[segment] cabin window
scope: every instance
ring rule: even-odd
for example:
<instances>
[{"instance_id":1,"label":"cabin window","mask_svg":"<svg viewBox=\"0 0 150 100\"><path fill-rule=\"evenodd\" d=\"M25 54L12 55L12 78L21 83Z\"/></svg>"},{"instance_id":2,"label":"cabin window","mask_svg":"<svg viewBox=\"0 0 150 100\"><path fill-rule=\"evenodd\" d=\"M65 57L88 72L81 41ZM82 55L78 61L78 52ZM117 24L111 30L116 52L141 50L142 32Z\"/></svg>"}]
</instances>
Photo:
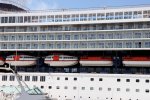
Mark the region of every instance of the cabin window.
<instances>
[{"instance_id":1,"label":"cabin window","mask_svg":"<svg viewBox=\"0 0 150 100\"><path fill-rule=\"evenodd\" d=\"M32 76L32 81L37 81L38 79L38 77L36 76Z\"/></svg>"},{"instance_id":2,"label":"cabin window","mask_svg":"<svg viewBox=\"0 0 150 100\"><path fill-rule=\"evenodd\" d=\"M41 86L41 89L44 89L44 86Z\"/></svg>"},{"instance_id":3,"label":"cabin window","mask_svg":"<svg viewBox=\"0 0 150 100\"><path fill-rule=\"evenodd\" d=\"M102 87L99 87L99 91L102 91Z\"/></svg>"},{"instance_id":4,"label":"cabin window","mask_svg":"<svg viewBox=\"0 0 150 100\"><path fill-rule=\"evenodd\" d=\"M52 86L49 86L49 89L52 89Z\"/></svg>"},{"instance_id":5,"label":"cabin window","mask_svg":"<svg viewBox=\"0 0 150 100\"><path fill-rule=\"evenodd\" d=\"M30 76L25 76L25 81L30 81Z\"/></svg>"},{"instance_id":6,"label":"cabin window","mask_svg":"<svg viewBox=\"0 0 150 100\"><path fill-rule=\"evenodd\" d=\"M148 78L147 80L145 80L146 83L150 83L149 82Z\"/></svg>"},{"instance_id":7,"label":"cabin window","mask_svg":"<svg viewBox=\"0 0 150 100\"><path fill-rule=\"evenodd\" d=\"M149 89L146 89L145 92L148 93L149 93Z\"/></svg>"},{"instance_id":8,"label":"cabin window","mask_svg":"<svg viewBox=\"0 0 150 100\"><path fill-rule=\"evenodd\" d=\"M94 90L94 87L90 87L90 90Z\"/></svg>"},{"instance_id":9,"label":"cabin window","mask_svg":"<svg viewBox=\"0 0 150 100\"><path fill-rule=\"evenodd\" d=\"M60 87L58 86L56 86L56 89L60 89Z\"/></svg>"},{"instance_id":10,"label":"cabin window","mask_svg":"<svg viewBox=\"0 0 150 100\"><path fill-rule=\"evenodd\" d=\"M126 82L130 82L130 79L126 79Z\"/></svg>"},{"instance_id":11,"label":"cabin window","mask_svg":"<svg viewBox=\"0 0 150 100\"><path fill-rule=\"evenodd\" d=\"M136 92L140 92L140 90L138 89L136 89Z\"/></svg>"},{"instance_id":12,"label":"cabin window","mask_svg":"<svg viewBox=\"0 0 150 100\"><path fill-rule=\"evenodd\" d=\"M126 92L129 92L131 90L128 88L127 87Z\"/></svg>"},{"instance_id":13,"label":"cabin window","mask_svg":"<svg viewBox=\"0 0 150 100\"><path fill-rule=\"evenodd\" d=\"M94 78L89 79L92 81L94 81Z\"/></svg>"},{"instance_id":14,"label":"cabin window","mask_svg":"<svg viewBox=\"0 0 150 100\"><path fill-rule=\"evenodd\" d=\"M138 79L136 79L137 84L139 82L141 81Z\"/></svg>"},{"instance_id":15,"label":"cabin window","mask_svg":"<svg viewBox=\"0 0 150 100\"><path fill-rule=\"evenodd\" d=\"M73 87L73 90L76 90L77 88L78 87Z\"/></svg>"},{"instance_id":16,"label":"cabin window","mask_svg":"<svg viewBox=\"0 0 150 100\"><path fill-rule=\"evenodd\" d=\"M80 88L83 90L85 90L85 87Z\"/></svg>"},{"instance_id":17,"label":"cabin window","mask_svg":"<svg viewBox=\"0 0 150 100\"><path fill-rule=\"evenodd\" d=\"M111 91L111 88L108 88L108 91Z\"/></svg>"},{"instance_id":18,"label":"cabin window","mask_svg":"<svg viewBox=\"0 0 150 100\"><path fill-rule=\"evenodd\" d=\"M2 76L2 81L7 81L7 76Z\"/></svg>"},{"instance_id":19,"label":"cabin window","mask_svg":"<svg viewBox=\"0 0 150 100\"><path fill-rule=\"evenodd\" d=\"M99 78L99 81L103 81L103 79L101 78Z\"/></svg>"},{"instance_id":20,"label":"cabin window","mask_svg":"<svg viewBox=\"0 0 150 100\"><path fill-rule=\"evenodd\" d=\"M120 82L121 80L122 79L117 79L117 82Z\"/></svg>"},{"instance_id":21,"label":"cabin window","mask_svg":"<svg viewBox=\"0 0 150 100\"><path fill-rule=\"evenodd\" d=\"M77 81L77 78L74 78L74 81Z\"/></svg>"},{"instance_id":22,"label":"cabin window","mask_svg":"<svg viewBox=\"0 0 150 100\"><path fill-rule=\"evenodd\" d=\"M22 81L22 76L19 76L19 80Z\"/></svg>"},{"instance_id":23,"label":"cabin window","mask_svg":"<svg viewBox=\"0 0 150 100\"><path fill-rule=\"evenodd\" d=\"M68 89L67 85L66 87L65 85L64 89Z\"/></svg>"},{"instance_id":24,"label":"cabin window","mask_svg":"<svg viewBox=\"0 0 150 100\"><path fill-rule=\"evenodd\" d=\"M57 80L60 80L60 77L57 77Z\"/></svg>"},{"instance_id":25,"label":"cabin window","mask_svg":"<svg viewBox=\"0 0 150 100\"><path fill-rule=\"evenodd\" d=\"M66 80L68 80L67 76L65 79Z\"/></svg>"},{"instance_id":26,"label":"cabin window","mask_svg":"<svg viewBox=\"0 0 150 100\"><path fill-rule=\"evenodd\" d=\"M120 91L120 88L117 88L117 91Z\"/></svg>"},{"instance_id":27,"label":"cabin window","mask_svg":"<svg viewBox=\"0 0 150 100\"><path fill-rule=\"evenodd\" d=\"M10 76L10 81L14 81L15 80L15 76Z\"/></svg>"},{"instance_id":28,"label":"cabin window","mask_svg":"<svg viewBox=\"0 0 150 100\"><path fill-rule=\"evenodd\" d=\"M45 82L45 76L40 76L40 80L41 82Z\"/></svg>"}]
</instances>

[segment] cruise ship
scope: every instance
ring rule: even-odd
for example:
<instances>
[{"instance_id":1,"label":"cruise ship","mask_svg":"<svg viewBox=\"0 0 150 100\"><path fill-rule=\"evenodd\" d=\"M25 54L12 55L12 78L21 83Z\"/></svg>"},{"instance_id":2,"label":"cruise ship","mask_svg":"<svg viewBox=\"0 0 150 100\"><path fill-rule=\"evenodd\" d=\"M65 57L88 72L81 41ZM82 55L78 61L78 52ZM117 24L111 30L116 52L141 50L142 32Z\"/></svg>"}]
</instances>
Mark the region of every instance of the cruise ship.
<instances>
[{"instance_id":1,"label":"cruise ship","mask_svg":"<svg viewBox=\"0 0 150 100\"><path fill-rule=\"evenodd\" d=\"M20 80L25 82L28 86L32 88L36 86L44 92L52 100L150 100L150 5L125 6L119 7L88 8L84 9L61 9L38 11L32 11L24 6L24 0L0 0L0 67L10 66L16 70L20 76ZM16 93L16 90L11 88L12 86L18 88L19 86L16 79L13 74L7 73L5 71L1 71L0 76L0 91L6 91L10 93Z\"/></svg>"}]
</instances>

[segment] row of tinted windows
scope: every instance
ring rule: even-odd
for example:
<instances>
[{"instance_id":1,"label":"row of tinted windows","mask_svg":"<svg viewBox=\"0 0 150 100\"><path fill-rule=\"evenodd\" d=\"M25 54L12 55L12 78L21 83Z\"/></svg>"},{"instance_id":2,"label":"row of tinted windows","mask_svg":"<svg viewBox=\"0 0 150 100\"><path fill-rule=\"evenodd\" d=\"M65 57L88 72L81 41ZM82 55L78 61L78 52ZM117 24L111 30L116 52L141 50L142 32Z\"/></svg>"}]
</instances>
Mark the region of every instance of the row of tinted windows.
<instances>
[{"instance_id":1,"label":"row of tinted windows","mask_svg":"<svg viewBox=\"0 0 150 100\"><path fill-rule=\"evenodd\" d=\"M39 80L39 81L44 82L45 82L45 78L46 80L45 76L40 76L38 80L38 76L32 76L32 81L36 81L35 82ZM31 76L24 76L24 82L25 81L31 81ZM8 81L8 76L4 75L3 77L2 75L2 81ZM9 76L9 81L15 81L15 76ZM19 77L20 81L22 81L23 80L22 76Z\"/></svg>"}]
</instances>

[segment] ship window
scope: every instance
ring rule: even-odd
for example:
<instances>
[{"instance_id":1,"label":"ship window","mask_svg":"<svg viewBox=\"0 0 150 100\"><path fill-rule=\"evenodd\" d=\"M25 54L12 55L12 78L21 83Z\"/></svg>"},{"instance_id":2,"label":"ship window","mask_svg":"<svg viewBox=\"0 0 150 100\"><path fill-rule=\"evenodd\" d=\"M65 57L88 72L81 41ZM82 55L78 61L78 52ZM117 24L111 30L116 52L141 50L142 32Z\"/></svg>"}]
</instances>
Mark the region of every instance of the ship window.
<instances>
[{"instance_id":1,"label":"ship window","mask_svg":"<svg viewBox=\"0 0 150 100\"><path fill-rule=\"evenodd\" d=\"M33 76L32 79L32 81L37 81L38 79L38 77L37 76Z\"/></svg>"},{"instance_id":2,"label":"ship window","mask_svg":"<svg viewBox=\"0 0 150 100\"><path fill-rule=\"evenodd\" d=\"M146 89L145 92L148 93L149 93L149 89Z\"/></svg>"},{"instance_id":3,"label":"ship window","mask_svg":"<svg viewBox=\"0 0 150 100\"><path fill-rule=\"evenodd\" d=\"M25 76L25 81L30 81L30 76Z\"/></svg>"},{"instance_id":4,"label":"ship window","mask_svg":"<svg viewBox=\"0 0 150 100\"><path fill-rule=\"evenodd\" d=\"M60 89L60 87L58 86L56 86L56 89Z\"/></svg>"},{"instance_id":5,"label":"ship window","mask_svg":"<svg viewBox=\"0 0 150 100\"><path fill-rule=\"evenodd\" d=\"M41 89L45 88L43 87L45 86L41 86Z\"/></svg>"},{"instance_id":6,"label":"ship window","mask_svg":"<svg viewBox=\"0 0 150 100\"><path fill-rule=\"evenodd\" d=\"M101 78L99 78L99 81L103 81L103 79Z\"/></svg>"},{"instance_id":7,"label":"ship window","mask_svg":"<svg viewBox=\"0 0 150 100\"><path fill-rule=\"evenodd\" d=\"M138 79L136 79L136 82L140 82L140 80Z\"/></svg>"},{"instance_id":8,"label":"ship window","mask_svg":"<svg viewBox=\"0 0 150 100\"><path fill-rule=\"evenodd\" d=\"M99 91L102 91L102 87L99 87Z\"/></svg>"},{"instance_id":9,"label":"ship window","mask_svg":"<svg viewBox=\"0 0 150 100\"><path fill-rule=\"evenodd\" d=\"M10 76L10 81L14 81L15 80L15 76Z\"/></svg>"},{"instance_id":10,"label":"ship window","mask_svg":"<svg viewBox=\"0 0 150 100\"><path fill-rule=\"evenodd\" d=\"M77 81L77 78L74 78L74 81Z\"/></svg>"},{"instance_id":11,"label":"ship window","mask_svg":"<svg viewBox=\"0 0 150 100\"><path fill-rule=\"evenodd\" d=\"M85 87L80 88L83 90L85 90Z\"/></svg>"},{"instance_id":12,"label":"ship window","mask_svg":"<svg viewBox=\"0 0 150 100\"><path fill-rule=\"evenodd\" d=\"M49 89L52 89L52 86L49 86Z\"/></svg>"},{"instance_id":13,"label":"ship window","mask_svg":"<svg viewBox=\"0 0 150 100\"><path fill-rule=\"evenodd\" d=\"M127 87L126 92L129 92L131 90L128 88Z\"/></svg>"},{"instance_id":14,"label":"ship window","mask_svg":"<svg viewBox=\"0 0 150 100\"><path fill-rule=\"evenodd\" d=\"M136 89L136 92L140 92L140 90L138 89Z\"/></svg>"},{"instance_id":15,"label":"ship window","mask_svg":"<svg viewBox=\"0 0 150 100\"><path fill-rule=\"evenodd\" d=\"M2 76L2 81L7 81L7 76Z\"/></svg>"},{"instance_id":16,"label":"ship window","mask_svg":"<svg viewBox=\"0 0 150 100\"><path fill-rule=\"evenodd\" d=\"M92 81L94 81L94 78L89 79Z\"/></svg>"},{"instance_id":17,"label":"ship window","mask_svg":"<svg viewBox=\"0 0 150 100\"><path fill-rule=\"evenodd\" d=\"M117 82L120 82L121 80L122 79L117 79Z\"/></svg>"},{"instance_id":18,"label":"ship window","mask_svg":"<svg viewBox=\"0 0 150 100\"><path fill-rule=\"evenodd\" d=\"M57 80L60 80L60 77L57 77Z\"/></svg>"},{"instance_id":19,"label":"ship window","mask_svg":"<svg viewBox=\"0 0 150 100\"><path fill-rule=\"evenodd\" d=\"M108 88L108 91L111 91L111 88Z\"/></svg>"},{"instance_id":20,"label":"ship window","mask_svg":"<svg viewBox=\"0 0 150 100\"><path fill-rule=\"evenodd\" d=\"M68 80L67 76L65 79L66 80Z\"/></svg>"},{"instance_id":21,"label":"ship window","mask_svg":"<svg viewBox=\"0 0 150 100\"><path fill-rule=\"evenodd\" d=\"M76 90L77 88L78 87L73 87L73 90Z\"/></svg>"},{"instance_id":22,"label":"ship window","mask_svg":"<svg viewBox=\"0 0 150 100\"><path fill-rule=\"evenodd\" d=\"M41 82L45 82L45 76L40 76L40 80Z\"/></svg>"},{"instance_id":23,"label":"ship window","mask_svg":"<svg viewBox=\"0 0 150 100\"><path fill-rule=\"evenodd\" d=\"M150 83L149 82L148 78L147 80L145 80L146 83Z\"/></svg>"},{"instance_id":24,"label":"ship window","mask_svg":"<svg viewBox=\"0 0 150 100\"><path fill-rule=\"evenodd\" d=\"M19 76L19 80L22 81L22 76Z\"/></svg>"},{"instance_id":25,"label":"ship window","mask_svg":"<svg viewBox=\"0 0 150 100\"><path fill-rule=\"evenodd\" d=\"M126 82L130 82L130 79L126 79Z\"/></svg>"},{"instance_id":26,"label":"ship window","mask_svg":"<svg viewBox=\"0 0 150 100\"><path fill-rule=\"evenodd\" d=\"M68 89L67 85L66 87L65 85L64 89Z\"/></svg>"},{"instance_id":27,"label":"ship window","mask_svg":"<svg viewBox=\"0 0 150 100\"><path fill-rule=\"evenodd\" d=\"M90 90L94 90L94 87L90 87Z\"/></svg>"},{"instance_id":28,"label":"ship window","mask_svg":"<svg viewBox=\"0 0 150 100\"><path fill-rule=\"evenodd\" d=\"M120 88L117 88L117 91L120 91Z\"/></svg>"}]
</instances>

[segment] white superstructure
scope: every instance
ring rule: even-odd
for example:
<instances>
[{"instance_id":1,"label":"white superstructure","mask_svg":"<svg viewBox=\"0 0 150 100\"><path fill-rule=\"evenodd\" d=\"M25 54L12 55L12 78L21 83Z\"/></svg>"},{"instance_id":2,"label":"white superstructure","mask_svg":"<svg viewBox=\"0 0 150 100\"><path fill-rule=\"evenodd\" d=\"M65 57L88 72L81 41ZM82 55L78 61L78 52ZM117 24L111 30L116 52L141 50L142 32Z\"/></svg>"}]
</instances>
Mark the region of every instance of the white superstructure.
<instances>
[{"instance_id":1,"label":"white superstructure","mask_svg":"<svg viewBox=\"0 0 150 100\"><path fill-rule=\"evenodd\" d=\"M150 5L144 5L142 6L123 7L101 8L77 9L65 9L41 11L24 11L20 12L14 11L13 12L3 11L0 15L0 53L3 57L2 64L6 65L10 64L18 70L21 75L21 80L23 80L31 87L35 86L41 88L43 92L47 93L51 99L58 100L150 100L150 61L149 57L150 43ZM13 86L17 87L18 85L14 76L10 74L0 73L0 90L4 87Z\"/></svg>"}]
</instances>

